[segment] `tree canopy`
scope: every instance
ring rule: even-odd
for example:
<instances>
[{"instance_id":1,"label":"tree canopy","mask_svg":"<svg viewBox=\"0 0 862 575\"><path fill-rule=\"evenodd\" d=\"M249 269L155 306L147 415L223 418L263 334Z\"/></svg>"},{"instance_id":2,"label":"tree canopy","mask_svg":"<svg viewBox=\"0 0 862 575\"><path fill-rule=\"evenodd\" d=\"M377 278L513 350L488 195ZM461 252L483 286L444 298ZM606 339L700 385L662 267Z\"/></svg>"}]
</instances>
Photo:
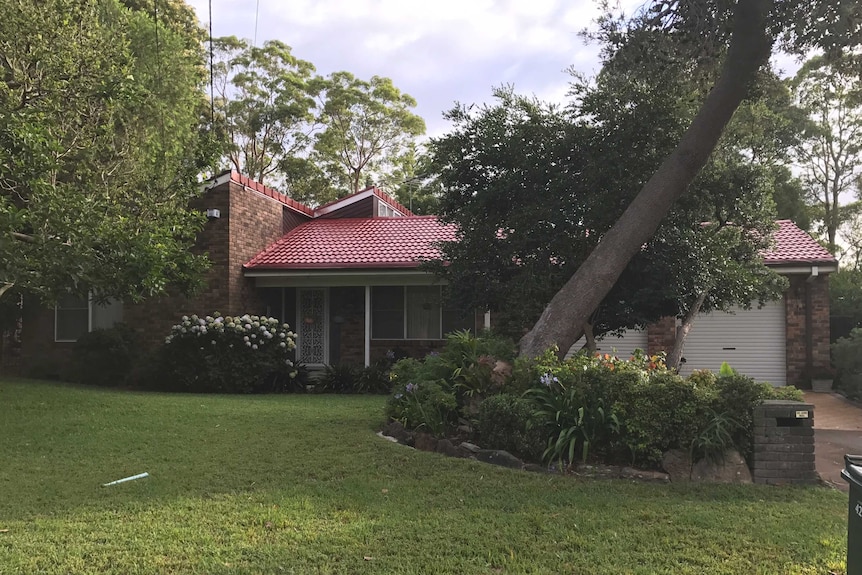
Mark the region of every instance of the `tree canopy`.
<instances>
[{"instance_id":1,"label":"tree canopy","mask_svg":"<svg viewBox=\"0 0 862 575\"><path fill-rule=\"evenodd\" d=\"M694 97L699 108L672 150L663 159L622 214L563 287L555 294L530 332L522 338L520 353L531 357L556 344L563 350L577 340L590 316L611 290L629 262L654 235L676 201L684 196L716 147L726 126L745 97L776 45L789 52L799 55L817 47L830 57L862 41L862 6L855 0L697 0L689 2L674 0L655 0L646 4L633 18L618 19L608 16L602 19L600 35L614 53L617 46L628 45L634 61L654 72L659 73L668 57L691 64L691 78L711 88ZM653 32L659 32L663 42L655 49Z\"/></svg>"},{"instance_id":2,"label":"tree canopy","mask_svg":"<svg viewBox=\"0 0 862 575\"><path fill-rule=\"evenodd\" d=\"M404 173L405 163L409 163L417 138L425 132L425 122L412 111L417 101L399 90L390 79L376 76L367 81L357 78L348 72L335 72L326 77L316 76L313 64L296 58L285 43L270 40L258 48L234 37L216 38L218 62L215 67L218 97L217 106L229 148L228 159L233 168L261 181L278 186L295 199L314 205L325 203L361 189L370 183L390 182L399 186L406 179L395 181L395 175Z\"/></svg>"},{"instance_id":3,"label":"tree canopy","mask_svg":"<svg viewBox=\"0 0 862 575\"><path fill-rule=\"evenodd\" d=\"M631 70L608 68L593 82L578 79L573 87L574 101L567 110L498 89L496 104L477 108L457 107L449 113L455 129L432 143L442 186L441 215L459 226L459 241L446 244L443 249L448 265L437 267L449 280L451 292L461 307L503 310L504 329L517 336L540 316L544 305L588 255L642 185L647 169L668 152L694 110L687 102L691 85L681 80L682 70L654 77ZM766 247L775 216L767 170L748 163L738 138L727 138L706 171L695 182L692 196L677 206L653 239L644 245L590 318L586 328L594 335L643 326L667 315L681 316L765 300L778 294L784 281L763 266L758 251Z\"/></svg>"},{"instance_id":4,"label":"tree canopy","mask_svg":"<svg viewBox=\"0 0 862 575\"><path fill-rule=\"evenodd\" d=\"M0 31L0 231L0 291L15 286L50 300L65 292L135 300L163 291L170 282L187 289L195 285L206 260L187 251L203 221L201 215L187 210L189 200L198 192L197 174L210 162L216 149L201 127L205 100L200 87L205 73L200 45L183 32L147 12L125 7L115 0L2 0Z\"/></svg>"},{"instance_id":5,"label":"tree canopy","mask_svg":"<svg viewBox=\"0 0 862 575\"><path fill-rule=\"evenodd\" d=\"M796 159L803 172L804 190L808 201L813 207L813 215L820 224L830 250L838 252L836 238L841 225L850 219L858 207L850 201L850 195L858 190L862 179L862 57L847 53L839 58L814 57L806 61L793 80L792 85L798 102L808 115L804 139L796 145Z\"/></svg>"}]
</instances>

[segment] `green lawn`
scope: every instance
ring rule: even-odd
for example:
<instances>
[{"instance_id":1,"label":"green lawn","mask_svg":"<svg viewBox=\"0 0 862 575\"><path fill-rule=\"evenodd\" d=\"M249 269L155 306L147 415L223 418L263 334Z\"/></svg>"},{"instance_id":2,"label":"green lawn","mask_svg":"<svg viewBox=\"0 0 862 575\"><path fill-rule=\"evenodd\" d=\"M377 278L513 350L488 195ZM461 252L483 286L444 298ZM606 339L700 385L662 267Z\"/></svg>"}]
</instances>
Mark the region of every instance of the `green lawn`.
<instances>
[{"instance_id":1,"label":"green lawn","mask_svg":"<svg viewBox=\"0 0 862 575\"><path fill-rule=\"evenodd\" d=\"M15 573L399 573L505 574L512 573L694 573L843 573L846 542L846 495L821 488L789 488L658 485L531 474L416 451L376 438L374 429L381 419L383 398L344 396L202 396L130 393L23 380L0 380L0 574ZM101 483L146 471L152 477L106 488Z\"/></svg>"}]
</instances>

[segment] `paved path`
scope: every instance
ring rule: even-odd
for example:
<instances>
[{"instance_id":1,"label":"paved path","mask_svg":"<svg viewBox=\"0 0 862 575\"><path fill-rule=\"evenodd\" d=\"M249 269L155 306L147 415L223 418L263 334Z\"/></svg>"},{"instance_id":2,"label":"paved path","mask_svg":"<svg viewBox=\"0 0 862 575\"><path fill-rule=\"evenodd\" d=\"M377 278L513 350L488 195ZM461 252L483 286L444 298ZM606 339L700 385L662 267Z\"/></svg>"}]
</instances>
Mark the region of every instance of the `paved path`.
<instances>
[{"instance_id":1,"label":"paved path","mask_svg":"<svg viewBox=\"0 0 862 575\"><path fill-rule=\"evenodd\" d=\"M814 405L815 451L815 462L817 471L825 482L844 491L849 491L849 485L841 478L840 473L844 466L844 454L855 454L862 455L862 407L845 399L838 394L805 392L805 401Z\"/></svg>"}]
</instances>

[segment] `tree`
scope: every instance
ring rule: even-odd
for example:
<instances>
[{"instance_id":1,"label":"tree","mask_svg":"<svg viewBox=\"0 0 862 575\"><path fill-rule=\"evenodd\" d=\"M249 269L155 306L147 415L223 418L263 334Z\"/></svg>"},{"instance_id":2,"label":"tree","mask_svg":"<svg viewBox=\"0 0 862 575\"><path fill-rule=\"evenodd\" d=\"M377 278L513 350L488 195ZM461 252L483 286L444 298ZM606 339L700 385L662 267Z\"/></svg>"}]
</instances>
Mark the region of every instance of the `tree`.
<instances>
[{"instance_id":1,"label":"tree","mask_svg":"<svg viewBox=\"0 0 862 575\"><path fill-rule=\"evenodd\" d=\"M231 36L214 39L214 50L219 60L214 65L214 83L217 96L215 103L228 141L227 159L234 169L262 182L278 179L284 162L307 153L315 126L315 97L320 91L319 82L314 79L314 65L292 55L290 46L276 40L266 41L262 47L251 46L247 41Z\"/></svg>"},{"instance_id":2,"label":"tree","mask_svg":"<svg viewBox=\"0 0 862 575\"><path fill-rule=\"evenodd\" d=\"M137 300L163 291L171 282L186 290L195 286L207 261L188 252L203 218L187 209L189 199L198 193L197 175L215 153L211 141L200 127L205 101L200 88L204 70L200 51L191 50L189 40L144 12L124 8L115 0L2 0L4 18L0 22L0 228L0 292L17 287L49 301L64 293Z\"/></svg>"},{"instance_id":3,"label":"tree","mask_svg":"<svg viewBox=\"0 0 862 575\"><path fill-rule=\"evenodd\" d=\"M530 332L521 339L520 354L533 357L556 343L563 350L576 341L590 315L611 289L629 261L653 235L675 201L682 196L706 162L757 73L768 60L775 42L780 41L785 49L800 53L817 46L832 54L851 44L859 44L862 8L855 0L810 0L799 2L772 0L731 0L682 2L655 0L623 32L622 37L630 37L641 30L662 29L667 39L676 42L676 53L697 63L704 62L714 69L719 61L721 72L675 149L663 161L621 216L575 273L552 299Z\"/></svg>"},{"instance_id":4,"label":"tree","mask_svg":"<svg viewBox=\"0 0 862 575\"><path fill-rule=\"evenodd\" d=\"M807 61L798 72L793 84L797 99L810 115L806 137L797 148L797 159L802 170L805 192L810 203L815 209L816 218L822 225L830 251L837 251L836 236L841 225L851 214L851 210L841 205L848 200L842 197L855 189L862 177L862 67L862 58L853 54L833 59L817 56Z\"/></svg>"},{"instance_id":5,"label":"tree","mask_svg":"<svg viewBox=\"0 0 862 575\"><path fill-rule=\"evenodd\" d=\"M410 153L416 138L425 132L424 120L410 111L416 106L416 101L396 88L390 79L376 76L369 81L363 81L346 72L337 72L330 75L325 82L325 99L322 104L320 119L325 128L316 135L313 159L329 176L338 189L347 190L351 193L358 191L368 183L385 179L397 168L404 155Z\"/></svg>"},{"instance_id":6,"label":"tree","mask_svg":"<svg viewBox=\"0 0 862 575\"><path fill-rule=\"evenodd\" d=\"M680 98L658 93L647 79L631 73L605 73L596 82L576 85L577 103L566 111L498 89L496 105L469 109L460 106L449 113L456 129L432 143L443 188L441 217L458 225L458 241L443 245L445 264L435 268L447 277L458 307L502 310L503 328L515 335L541 315L542 305L565 281L568 269L579 266L642 183L643 168L665 153L685 117L680 117L686 86L680 82ZM769 299L783 286L779 277L764 267L757 252L766 246L773 221L769 188L761 184L760 172L740 163L738 150L727 149L695 183L695 195L677 208L653 240L643 246L585 326L589 344L592 336L645 325L667 315L686 317L688 326L696 313ZM748 202L736 198L739 188L757 188ZM624 157L631 147L640 151L636 157ZM659 78L656 83L667 87L669 78ZM647 137L660 132L661 139Z\"/></svg>"}]
</instances>

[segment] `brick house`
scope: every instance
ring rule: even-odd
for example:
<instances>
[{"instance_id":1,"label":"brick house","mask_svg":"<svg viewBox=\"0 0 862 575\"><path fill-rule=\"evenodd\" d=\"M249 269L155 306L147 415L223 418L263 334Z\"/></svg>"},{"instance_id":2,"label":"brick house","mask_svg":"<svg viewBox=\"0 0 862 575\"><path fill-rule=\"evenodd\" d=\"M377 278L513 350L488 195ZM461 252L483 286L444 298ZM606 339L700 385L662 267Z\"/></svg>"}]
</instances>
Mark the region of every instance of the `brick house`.
<instances>
[{"instance_id":1,"label":"brick house","mask_svg":"<svg viewBox=\"0 0 862 575\"><path fill-rule=\"evenodd\" d=\"M395 349L417 357L443 345L443 334L454 329L483 327L483 317L464 316L442 305L441 284L432 274L419 271L417 257L436 257L432 242L454 238L454 232L431 217L418 216L380 190L372 187L314 210L234 171L216 177L192 206L208 214L209 219L195 246L198 253L207 253L212 264L206 279L206 287L194 297L161 296L136 305L114 302L104 306L70 297L62 299L55 308L26 306L21 349L22 372L44 377L61 375L75 341L83 333L122 321L134 329L145 347L158 346L182 314L221 312L224 316L251 313L272 315L289 323L298 336L297 359L309 365L349 362L356 364L369 363Z\"/></svg>"},{"instance_id":2,"label":"brick house","mask_svg":"<svg viewBox=\"0 0 862 575\"><path fill-rule=\"evenodd\" d=\"M212 264L203 290L193 297L163 296L133 306L115 302L102 306L68 297L53 308L26 306L20 359L26 372L41 376L59 375L76 338L90 330L123 321L137 331L144 346L157 346L182 314L220 312L224 315L254 313L271 315L289 323L297 334L297 358L309 366L340 363L367 364L395 349L416 357L442 346L444 334L454 329L487 327L491 323L488 314L464 314L446 307L439 279L419 268L420 259L438 256L433 242L455 238L454 230L431 216L418 216L377 188L370 188L314 210L236 172L227 172L213 179L192 207L208 212L209 220L199 237L195 250L208 254ZM829 365L828 273L837 269L837 261L804 232L784 220L776 234L776 248L765 257L766 263L788 276L791 286L783 299L758 310L739 311L710 326L719 313L699 319L688 339L686 371L696 368L717 369L716 358L725 358L739 370L776 384L799 384L809 368ZM676 323L670 317L641 332L629 332L620 339L600 343L628 354L630 345L657 351L672 346ZM764 372L757 365L765 362L771 367Z\"/></svg>"},{"instance_id":3,"label":"brick house","mask_svg":"<svg viewBox=\"0 0 862 575\"><path fill-rule=\"evenodd\" d=\"M735 308L730 313L718 312L699 315L685 343L681 373L687 374L696 369L718 370L724 360L736 369L759 380L779 385L807 386L812 372L830 366L829 274L838 270L838 263L834 256L789 220L779 220L772 249L763 254L764 264L788 278L790 286L781 299L750 309ZM622 354L629 354L635 348L647 349L651 353L671 350L675 342L677 319L670 317L662 320L644 330L631 330L618 337L608 337L596 346L603 351L616 350Z\"/></svg>"}]
</instances>

